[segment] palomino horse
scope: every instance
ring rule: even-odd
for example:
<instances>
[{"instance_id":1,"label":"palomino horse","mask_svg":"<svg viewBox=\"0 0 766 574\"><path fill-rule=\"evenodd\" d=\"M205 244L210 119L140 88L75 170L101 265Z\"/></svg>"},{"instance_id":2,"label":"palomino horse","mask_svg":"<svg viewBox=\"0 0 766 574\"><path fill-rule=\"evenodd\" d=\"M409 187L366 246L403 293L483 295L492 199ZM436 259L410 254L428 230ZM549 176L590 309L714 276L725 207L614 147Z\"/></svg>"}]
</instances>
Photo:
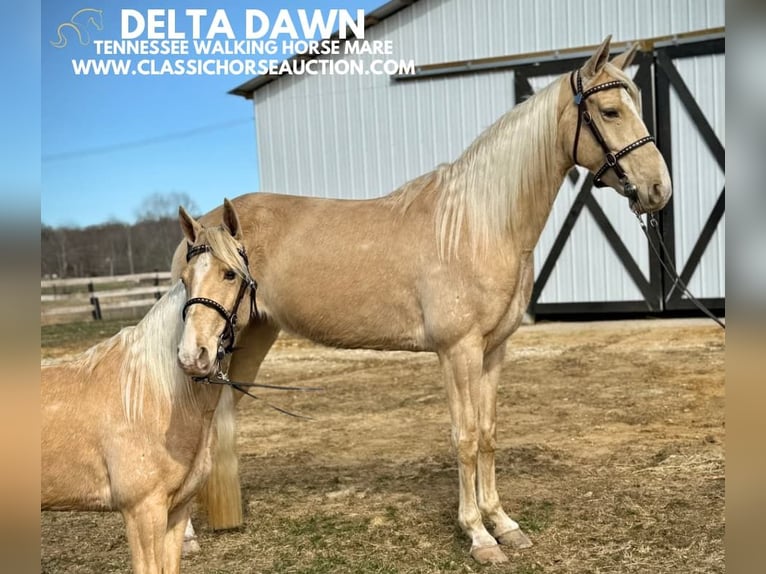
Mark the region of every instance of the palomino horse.
<instances>
[{"instance_id":1,"label":"palomino horse","mask_svg":"<svg viewBox=\"0 0 766 574\"><path fill-rule=\"evenodd\" d=\"M596 182L614 187L637 213L660 210L672 195L669 173L638 112L638 90L624 71L634 57L635 47L609 61L609 37L580 69L559 79L507 113L484 131L457 160L411 181L384 198L359 202L256 193L234 199L247 236L244 244L253 258L261 319L244 330L230 370L234 379L253 380L264 357L280 328L335 347L437 352L443 372L459 473L459 523L473 543L471 553L478 562L501 562L507 559L497 542L524 548L532 543L502 508L495 482L496 392L508 337L518 328L528 303L533 282L533 251L567 172L577 163L597 174ZM218 448L229 464L221 472L214 469L207 493L214 503L222 491L238 489L237 478L231 479L233 443ZM226 511L210 508L210 517L222 517L214 527L235 526L241 519L240 500ZM174 271L179 274L184 264L183 246L174 258ZM219 216L217 210L202 219Z\"/></svg>"},{"instance_id":2,"label":"palomino horse","mask_svg":"<svg viewBox=\"0 0 766 574\"><path fill-rule=\"evenodd\" d=\"M125 519L134 573L179 573L184 528L188 522L193 496L206 479L210 469L214 411L219 422L234 418L231 390L194 381L192 377L207 377L219 367L219 347L232 345L235 334L231 317L244 304L242 285L254 286L243 255L239 223L231 205L226 203L222 227L203 228L181 209L181 222L190 246L190 261L181 278L135 327L129 327L70 361L42 366L41 510L119 510Z\"/></svg>"}]
</instances>

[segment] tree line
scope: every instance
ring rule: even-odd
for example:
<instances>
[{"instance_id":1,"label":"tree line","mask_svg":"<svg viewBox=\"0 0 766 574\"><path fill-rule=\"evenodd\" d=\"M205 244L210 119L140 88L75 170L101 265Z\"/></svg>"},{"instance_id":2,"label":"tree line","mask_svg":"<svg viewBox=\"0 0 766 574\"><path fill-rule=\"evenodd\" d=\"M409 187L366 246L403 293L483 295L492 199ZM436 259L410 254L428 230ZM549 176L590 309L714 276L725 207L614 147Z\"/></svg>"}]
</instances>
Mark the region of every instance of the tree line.
<instances>
[{"instance_id":1,"label":"tree line","mask_svg":"<svg viewBox=\"0 0 766 574\"><path fill-rule=\"evenodd\" d=\"M193 213L197 211L196 206L185 194L174 194L164 195L156 194L146 199L137 214L138 220L132 224L116 221L81 228L77 227L41 225L41 277L57 278L104 276L169 270L173 253L182 237L177 215L178 205L182 204Z\"/></svg>"}]
</instances>

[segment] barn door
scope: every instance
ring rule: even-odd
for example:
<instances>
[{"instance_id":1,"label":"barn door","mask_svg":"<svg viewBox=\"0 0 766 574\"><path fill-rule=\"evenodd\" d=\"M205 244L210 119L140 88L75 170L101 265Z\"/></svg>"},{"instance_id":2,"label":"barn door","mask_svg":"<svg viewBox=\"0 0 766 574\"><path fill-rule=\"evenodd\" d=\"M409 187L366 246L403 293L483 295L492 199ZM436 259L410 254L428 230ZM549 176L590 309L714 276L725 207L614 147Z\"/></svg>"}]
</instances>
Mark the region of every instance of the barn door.
<instances>
[{"instance_id":1,"label":"barn door","mask_svg":"<svg viewBox=\"0 0 766 574\"><path fill-rule=\"evenodd\" d=\"M670 256L681 277L692 293L712 308L723 310L725 293L725 218L725 151L723 140L725 133L724 101L725 97L725 41L721 38L692 44L666 46L655 49L655 88L659 147L667 161L674 184L674 195L661 217L662 231L670 252ZM694 308L678 287L667 278L663 283L663 298L665 309L678 310Z\"/></svg>"}]
</instances>

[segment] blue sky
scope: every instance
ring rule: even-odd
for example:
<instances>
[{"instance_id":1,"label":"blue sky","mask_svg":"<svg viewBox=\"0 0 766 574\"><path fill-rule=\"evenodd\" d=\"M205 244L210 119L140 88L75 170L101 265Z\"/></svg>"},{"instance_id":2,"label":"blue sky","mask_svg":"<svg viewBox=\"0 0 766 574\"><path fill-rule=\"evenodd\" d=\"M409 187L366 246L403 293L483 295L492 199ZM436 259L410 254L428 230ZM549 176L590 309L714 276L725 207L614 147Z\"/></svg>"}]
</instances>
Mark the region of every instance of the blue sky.
<instances>
[{"instance_id":1,"label":"blue sky","mask_svg":"<svg viewBox=\"0 0 766 574\"><path fill-rule=\"evenodd\" d=\"M41 222L48 225L84 226L114 220L132 222L146 197L155 193L186 193L203 213L221 203L223 198L258 190L258 170L252 102L226 92L251 78L246 75L193 76L75 75L70 61L96 57L93 40L120 40L122 8L134 8L145 14L149 8L177 9L177 30L191 33L190 21L182 16L187 8L207 8L211 16L216 7L225 9L240 39L245 8L258 8L274 19L279 9L363 9L369 12L385 0L350 1L330 0L308 1L244 1L222 0L193 3L175 0L42 0L41 26L42 92L41 102L42 168ZM59 49L50 44L58 39L58 28L84 7L103 10L103 31L86 24L92 42L82 46L71 27L61 28L68 45ZM203 35L211 17L201 19ZM148 56L123 56L138 59Z\"/></svg>"}]
</instances>

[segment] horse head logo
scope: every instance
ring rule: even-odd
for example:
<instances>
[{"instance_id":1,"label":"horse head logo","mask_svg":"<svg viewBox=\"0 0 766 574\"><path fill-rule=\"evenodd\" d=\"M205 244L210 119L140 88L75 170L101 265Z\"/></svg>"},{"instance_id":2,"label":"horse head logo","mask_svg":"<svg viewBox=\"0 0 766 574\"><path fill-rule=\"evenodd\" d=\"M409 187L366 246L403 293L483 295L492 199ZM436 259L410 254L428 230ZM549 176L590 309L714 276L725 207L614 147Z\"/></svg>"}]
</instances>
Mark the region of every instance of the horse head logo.
<instances>
[{"instance_id":1,"label":"horse head logo","mask_svg":"<svg viewBox=\"0 0 766 574\"><path fill-rule=\"evenodd\" d=\"M60 24L57 29L57 33L58 37L56 41L50 41L52 46L60 49L65 47L68 43L67 37L64 33L66 29L73 29L77 37L80 45L88 45L91 40L88 28L89 25L93 26L97 31L103 30L103 10L91 8L85 8L75 12L70 21Z\"/></svg>"}]
</instances>

